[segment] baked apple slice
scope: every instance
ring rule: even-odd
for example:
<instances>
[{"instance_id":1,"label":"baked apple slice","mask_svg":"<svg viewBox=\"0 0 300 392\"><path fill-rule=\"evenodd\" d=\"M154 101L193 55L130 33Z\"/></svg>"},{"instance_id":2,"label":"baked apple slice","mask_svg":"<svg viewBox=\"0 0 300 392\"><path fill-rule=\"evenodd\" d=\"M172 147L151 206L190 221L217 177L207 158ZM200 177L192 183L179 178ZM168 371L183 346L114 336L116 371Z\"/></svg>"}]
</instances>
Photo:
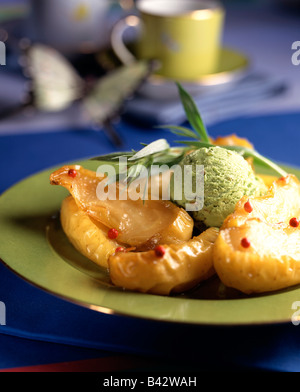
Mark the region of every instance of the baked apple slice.
<instances>
[{"instance_id":1,"label":"baked apple slice","mask_svg":"<svg viewBox=\"0 0 300 392\"><path fill-rule=\"evenodd\" d=\"M299 224L300 210L300 183L296 177L292 175L275 181L266 196L255 198L242 198L237 205L235 212L228 217L221 228L220 233L215 243L213 255L215 270L224 285L237 289L247 294L267 292L286 288L300 283L300 228Z\"/></svg>"},{"instance_id":2,"label":"baked apple slice","mask_svg":"<svg viewBox=\"0 0 300 392\"><path fill-rule=\"evenodd\" d=\"M259 197L252 197L244 196L237 204L234 212L225 219L222 228L239 226L247 220L251 218L257 218L269 224L282 224L289 225L289 222L292 217L300 217L300 183L296 176L291 174L273 182L266 195Z\"/></svg>"},{"instance_id":3,"label":"baked apple slice","mask_svg":"<svg viewBox=\"0 0 300 392\"><path fill-rule=\"evenodd\" d=\"M83 210L79 209L73 197L70 196L63 200L60 213L60 219L63 230L74 247L83 255L102 267L107 268L109 267L107 261L110 255L114 254L116 250L120 245L116 240L110 239L108 237L108 228L88 216Z\"/></svg>"},{"instance_id":4,"label":"baked apple slice","mask_svg":"<svg viewBox=\"0 0 300 392\"><path fill-rule=\"evenodd\" d=\"M194 222L188 213L184 209L177 207L173 202L162 200L143 200L140 198L136 200L132 200L130 196L126 197L127 189L123 190L119 189L120 184L116 183L116 190L115 194L103 197L102 192L99 196L99 185L102 181L106 181L105 177L97 176L96 172L85 169L78 165L76 166L64 166L50 175L50 183L54 185L60 185L69 190L79 208L86 213L89 217L110 229L108 234L111 239L117 239L118 242L141 249L147 249L154 248L156 244L163 243L167 244L174 243L181 243L187 241L192 237ZM101 185L101 190L106 188Z\"/></svg>"},{"instance_id":5,"label":"baked apple slice","mask_svg":"<svg viewBox=\"0 0 300 392\"><path fill-rule=\"evenodd\" d=\"M183 244L161 245L152 250L145 252L119 252L109 257L108 263L109 267L110 277L114 285L133 291L162 295L166 295L183 292L194 287L199 283L215 274L212 255L214 243L218 235L218 229L214 228L209 228L200 235L190 240Z\"/></svg>"}]
</instances>

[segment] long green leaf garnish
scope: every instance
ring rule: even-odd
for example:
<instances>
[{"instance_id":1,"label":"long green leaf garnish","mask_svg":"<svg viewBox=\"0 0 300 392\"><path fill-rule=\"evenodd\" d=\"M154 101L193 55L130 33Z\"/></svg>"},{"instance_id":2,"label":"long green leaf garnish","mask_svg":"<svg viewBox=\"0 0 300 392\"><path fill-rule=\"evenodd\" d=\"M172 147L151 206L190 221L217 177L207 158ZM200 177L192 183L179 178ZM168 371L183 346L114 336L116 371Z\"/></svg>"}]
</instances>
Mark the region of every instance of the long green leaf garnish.
<instances>
[{"instance_id":1,"label":"long green leaf garnish","mask_svg":"<svg viewBox=\"0 0 300 392\"><path fill-rule=\"evenodd\" d=\"M190 124L197 134L199 139L204 142L210 142L210 140L207 131L200 114L198 109L193 99L189 93L182 87L180 83L176 83L178 88L180 97L188 120Z\"/></svg>"},{"instance_id":2,"label":"long green leaf garnish","mask_svg":"<svg viewBox=\"0 0 300 392\"><path fill-rule=\"evenodd\" d=\"M163 152L167 150L169 150L170 146L166 140L164 139L160 139L150 144L145 146L142 150L139 151L131 157L130 156L129 161L136 161L142 158L148 157L158 153Z\"/></svg>"},{"instance_id":3,"label":"long green leaf garnish","mask_svg":"<svg viewBox=\"0 0 300 392\"><path fill-rule=\"evenodd\" d=\"M194 131L187 128L181 126L167 125L161 125L163 126L159 126L159 128L164 129L168 129L174 134L180 136L188 137L190 138L199 140L199 138L197 134Z\"/></svg>"}]
</instances>

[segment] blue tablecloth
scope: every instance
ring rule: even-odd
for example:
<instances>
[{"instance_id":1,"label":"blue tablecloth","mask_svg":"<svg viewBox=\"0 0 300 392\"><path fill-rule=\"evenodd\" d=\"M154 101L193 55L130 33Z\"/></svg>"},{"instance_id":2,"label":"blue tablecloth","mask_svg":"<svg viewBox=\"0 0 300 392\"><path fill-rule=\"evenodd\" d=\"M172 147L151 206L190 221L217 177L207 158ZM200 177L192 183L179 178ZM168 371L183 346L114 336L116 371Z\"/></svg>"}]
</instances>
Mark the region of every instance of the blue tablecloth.
<instances>
[{"instance_id":1,"label":"blue tablecloth","mask_svg":"<svg viewBox=\"0 0 300 392\"><path fill-rule=\"evenodd\" d=\"M300 328L290 323L286 325L253 326L222 328L173 324L106 315L95 312L61 300L32 286L1 265L0 270L0 300L6 304L7 319L6 326L0 326L0 369L79 360L115 356L119 357L119 367L125 366L127 356L144 359L131 362L131 369L199 370L216 369L251 369L281 371L300 371ZM27 176L49 167L71 160L75 160L109 152L115 150L103 133L87 130L64 130L60 132L0 137L0 192ZM260 152L279 161L300 167L300 159L298 154L300 113L259 117L237 118L208 128L212 136L235 133L249 138ZM139 148L141 142L149 142L164 136L172 143L175 137L168 132L155 129L142 129L122 121L117 128L124 141L123 151L130 148Z\"/></svg>"}]
</instances>

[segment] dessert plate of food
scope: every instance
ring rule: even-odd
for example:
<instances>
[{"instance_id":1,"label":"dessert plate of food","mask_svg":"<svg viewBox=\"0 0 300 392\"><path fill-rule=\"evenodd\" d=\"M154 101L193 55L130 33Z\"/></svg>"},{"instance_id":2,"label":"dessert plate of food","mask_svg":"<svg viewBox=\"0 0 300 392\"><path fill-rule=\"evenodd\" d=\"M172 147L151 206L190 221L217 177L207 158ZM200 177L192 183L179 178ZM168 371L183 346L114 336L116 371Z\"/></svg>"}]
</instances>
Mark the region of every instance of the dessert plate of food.
<instances>
[{"instance_id":1,"label":"dessert plate of food","mask_svg":"<svg viewBox=\"0 0 300 392\"><path fill-rule=\"evenodd\" d=\"M111 154L79 162L73 162L41 172L22 181L11 188L0 197L0 257L5 265L20 277L39 288L63 299L99 312L160 321L205 325L258 325L290 322L294 313L293 305L300 297L300 183L298 179L300 171L274 163L257 152L251 142L235 135L214 139L209 136L193 99L179 84L178 90L191 127L165 126L182 139L174 148L164 139L157 140L138 151Z\"/></svg>"}]
</instances>

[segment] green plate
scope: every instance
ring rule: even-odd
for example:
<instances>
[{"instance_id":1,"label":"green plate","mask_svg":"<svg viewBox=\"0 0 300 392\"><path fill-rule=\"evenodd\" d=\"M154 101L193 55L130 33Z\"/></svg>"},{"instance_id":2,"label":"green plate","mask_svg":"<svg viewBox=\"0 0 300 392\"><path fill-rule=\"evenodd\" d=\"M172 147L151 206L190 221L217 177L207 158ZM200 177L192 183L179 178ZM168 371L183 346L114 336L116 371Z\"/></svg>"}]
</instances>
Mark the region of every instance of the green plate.
<instances>
[{"instance_id":1,"label":"green plate","mask_svg":"<svg viewBox=\"0 0 300 392\"><path fill-rule=\"evenodd\" d=\"M70 244L61 229L58 215L62 200L68 193L61 187L57 187L49 185L49 175L55 168L37 174L13 186L0 197L0 256L6 266L28 282L49 293L71 302L100 312L161 321L205 325L258 325L290 322L293 313L292 304L300 299L300 288L296 287L265 295L247 297L234 290L225 288L217 278L213 278L188 293L179 296L167 297L125 291L111 285L107 271L99 267L79 254ZM81 163L85 168L95 169L97 162L86 161ZM288 171L300 176L300 171L287 167Z\"/></svg>"}]
</instances>

